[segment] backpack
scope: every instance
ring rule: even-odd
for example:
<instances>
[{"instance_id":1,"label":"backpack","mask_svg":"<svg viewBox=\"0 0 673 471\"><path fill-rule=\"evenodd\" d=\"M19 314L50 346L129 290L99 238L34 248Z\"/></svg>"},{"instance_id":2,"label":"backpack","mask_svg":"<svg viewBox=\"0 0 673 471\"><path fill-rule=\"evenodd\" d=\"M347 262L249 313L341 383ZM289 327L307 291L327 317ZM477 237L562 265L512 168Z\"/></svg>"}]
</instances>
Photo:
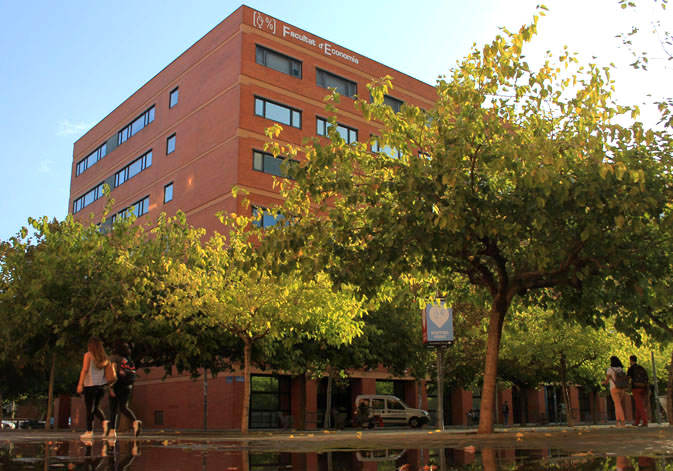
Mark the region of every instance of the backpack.
<instances>
[{"instance_id":1,"label":"backpack","mask_svg":"<svg viewBox=\"0 0 673 471\"><path fill-rule=\"evenodd\" d=\"M616 388L623 389L627 388L629 384L628 379L626 372L625 373L623 369L618 370L614 368L613 369L615 376L613 381L614 383Z\"/></svg>"},{"instance_id":2,"label":"backpack","mask_svg":"<svg viewBox=\"0 0 673 471\"><path fill-rule=\"evenodd\" d=\"M129 386L134 384L136 377L136 369L134 363L130 360L125 357L121 360L117 383L123 386Z\"/></svg>"},{"instance_id":3,"label":"backpack","mask_svg":"<svg viewBox=\"0 0 673 471\"><path fill-rule=\"evenodd\" d=\"M633 365L631 371L631 376L632 386L641 388L649 386L649 381L647 371L642 366L638 365Z\"/></svg>"}]
</instances>

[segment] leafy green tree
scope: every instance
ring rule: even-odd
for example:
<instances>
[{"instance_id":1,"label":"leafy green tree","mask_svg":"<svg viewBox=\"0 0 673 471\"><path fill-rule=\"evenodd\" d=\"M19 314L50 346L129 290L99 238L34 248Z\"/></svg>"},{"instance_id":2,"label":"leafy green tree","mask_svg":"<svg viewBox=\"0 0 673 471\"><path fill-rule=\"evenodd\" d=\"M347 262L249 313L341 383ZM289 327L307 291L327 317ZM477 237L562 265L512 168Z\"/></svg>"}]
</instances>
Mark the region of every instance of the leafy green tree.
<instances>
[{"instance_id":1,"label":"leafy green tree","mask_svg":"<svg viewBox=\"0 0 673 471\"><path fill-rule=\"evenodd\" d=\"M206 313L204 327L211 327L234 334L243 344L244 395L241 431L247 434L250 396L250 369L253 347L264 338L280 341L287 348L292 348L298 339L321 340L336 346L349 342L360 333L364 306L354 289L344 286L335 291L329 278L325 273L317 272L310 281L303 279L298 272L274 272L279 259L287 258L282 254L273 250L258 250L258 244L273 244L274 234L282 229L282 224L275 229L266 231L253 224L254 219L235 215L220 215L221 220L225 226L226 236L215 233L199 251L199 262L190 266L171 257L165 257L162 262L164 269L163 276L169 289L157 298L165 313L173 318L191 316L195 313Z\"/></svg>"},{"instance_id":2,"label":"leafy green tree","mask_svg":"<svg viewBox=\"0 0 673 471\"><path fill-rule=\"evenodd\" d=\"M670 148L662 135L644 129L637 123L627 127L615 123L618 117L636 111L613 103L609 69L578 66L568 53L534 71L523 58L523 46L535 35L538 18L515 34L507 31L490 44L475 50L453 69L449 78L437 81L437 102L428 110L406 105L398 114L382 102L392 85L388 79L370 88L372 99L357 100L356 107L381 130L370 141L348 145L337 134L334 117L327 142L316 140L304 147L273 145L273 152L295 158L301 153L307 158L292 172L294 180L284 185L285 213L297 235L289 245L326 245L322 248L305 252L331 255L304 259L303 263L323 267L339 279L374 289L390 277L428 273L466 281L478 288L490 307L479 432L493 431L492 411L502 327L514 299L535 303L540 294L566 297L580 304L586 316L627 270L648 273L640 258L643 251L654 250L650 234L665 206ZM371 144L396 150L395 158L370 149ZM327 110L338 111L338 95L333 95Z\"/></svg>"}]
</instances>

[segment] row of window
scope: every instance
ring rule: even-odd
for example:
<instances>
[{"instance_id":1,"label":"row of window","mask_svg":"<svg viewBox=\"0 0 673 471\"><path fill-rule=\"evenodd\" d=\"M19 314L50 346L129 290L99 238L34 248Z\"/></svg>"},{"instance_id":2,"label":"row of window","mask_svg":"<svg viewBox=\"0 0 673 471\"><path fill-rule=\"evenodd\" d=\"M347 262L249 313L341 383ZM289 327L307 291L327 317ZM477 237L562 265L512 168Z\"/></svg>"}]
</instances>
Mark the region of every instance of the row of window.
<instances>
[{"instance_id":1,"label":"row of window","mask_svg":"<svg viewBox=\"0 0 673 471\"><path fill-rule=\"evenodd\" d=\"M102 182L82 196L73 201L73 213L77 212L84 208L103 196L104 192L103 190L104 186L104 182Z\"/></svg>"},{"instance_id":2,"label":"row of window","mask_svg":"<svg viewBox=\"0 0 673 471\"><path fill-rule=\"evenodd\" d=\"M120 170L114 174L114 180L107 182L112 188L116 188L134 176L152 166L152 150L150 150ZM101 189L99 192L99 187L102 188L103 183L101 183L81 197L75 200L73 204L73 214L78 212L104 195ZM167 138L166 151L167 155L174 152L176 148L176 135L175 133Z\"/></svg>"},{"instance_id":3,"label":"row of window","mask_svg":"<svg viewBox=\"0 0 673 471\"><path fill-rule=\"evenodd\" d=\"M347 144L351 144L358 141L358 133L357 129L353 128L337 123L337 131ZM317 134L320 136L327 136L328 134L329 121L323 118L317 117Z\"/></svg>"},{"instance_id":4,"label":"row of window","mask_svg":"<svg viewBox=\"0 0 673 471\"><path fill-rule=\"evenodd\" d=\"M155 106L153 105L117 133L117 145L120 145L155 120ZM78 162L76 168L76 176L78 176L104 157L107 153L107 142L105 142L86 157ZM169 108L173 108L178 104L179 96L179 88L175 87L169 94Z\"/></svg>"},{"instance_id":5,"label":"row of window","mask_svg":"<svg viewBox=\"0 0 673 471\"><path fill-rule=\"evenodd\" d=\"M302 79L302 62L289 56L277 52L262 46L256 44L256 63L297 78ZM357 83L321 69L316 68L316 84L323 88L335 88L339 94L353 98L357 93Z\"/></svg>"},{"instance_id":6,"label":"row of window","mask_svg":"<svg viewBox=\"0 0 673 471\"><path fill-rule=\"evenodd\" d=\"M283 104L278 103L259 97L255 97L255 115L297 128L301 128L302 112ZM347 144L351 144L358 141L358 130L337 122L337 131ZM326 118L316 117L316 133L320 136L328 136L329 121ZM397 155L388 148L380 150L377 143L371 147L374 152L382 152L392 156L400 157L398 152ZM389 106L399 108L403 102L390 97Z\"/></svg>"},{"instance_id":7,"label":"row of window","mask_svg":"<svg viewBox=\"0 0 673 471\"><path fill-rule=\"evenodd\" d=\"M76 168L76 177L83 172L103 158L107 153L107 143L103 143L101 146L96 149L86 157L78 162Z\"/></svg>"},{"instance_id":8,"label":"row of window","mask_svg":"<svg viewBox=\"0 0 673 471\"><path fill-rule=\"evenodd\" d=\"M302 79L302 62L289 56L277 52L256 44L256 63L297 78ZM322 69L316 68L316 84L321 87L329 89L334 88L339 94L353 98L357 93L357 83L351 80L344 78ZM386 95L384 97L384 104L389 106L396 112L400 112L403 101Z\"/></svg>"},{"instance_id":9,"label":"row of window","mask_svg":"<svg viewBox=\"0 0 673 471\"><path fill-rule=\"evenodd\" d=\"M111 219L113 224L118 217L125 219L133 213L137 218L149 212L150 200L149 195L135 203L113 215Z\"/></svg>"},{"instance_id":10,"label":"row of window","mask_svg":"<svg viewBox=\"0 0 673 471\"><path fill-rule=\"evenodd\" d=\"M118 132L117 144L119 145L125 142L130 138L152 122L154 121L155 113L155 107L154 105Z\"/></svg>"},{"instance_id":11,"label":"row of window","mask_svg":"<svg viewBox=\"0 0 673 471\"><path fill-rule=\"evenodd\" d=\"M150 198L149 195L111 216L110 223L113 224L119 218L125 219L133 214L137 217L143 216L149 212L150 206ZM173 182L171 182L164 186L164 203L167 203L173 200Z\"/></svg>"},{"instance_id":12,"label":"row of window","mask_svg":"<svg viewBox=\"0 0 673 471\"><path fill-rule=\"evenodd\" d=\"M117 187L144 170L151 166L152 162L152 149L116 173L115 176L114 187Z\"/></svg>"}]
</instances>

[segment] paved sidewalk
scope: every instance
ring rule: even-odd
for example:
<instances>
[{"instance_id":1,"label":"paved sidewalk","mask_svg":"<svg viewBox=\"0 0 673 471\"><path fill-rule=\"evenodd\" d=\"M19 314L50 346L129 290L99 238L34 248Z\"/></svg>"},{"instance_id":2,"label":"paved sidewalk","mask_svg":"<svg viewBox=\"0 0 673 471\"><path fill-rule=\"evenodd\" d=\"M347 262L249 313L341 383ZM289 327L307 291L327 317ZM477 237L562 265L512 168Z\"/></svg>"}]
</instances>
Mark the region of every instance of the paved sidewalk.
<instances>
[{"instance_id":1,"label":"paved sidewalk","mask_svg":"<svg viewBox=\"0 0 673 471\"><path fill-rule=\"evenodd\" d=\"M395 448L417 448L498 449L542 449L551 448L576 452L606 453L632 456L645 454L668 455L673 456L673 427L654 424L647 428L604 426L498 428L495 433L480 435L474 429L450 428L444 431L428 428L416 430L398 428L367 430L321 431L256 431L243 435L236 431L146 430L137 440L146 446L181 447L191 444L204 448L235 450L239 449L295 452ZM78 441L81 431L59 430L2 430L0 434L0 441L17 443ZM120 434L116 441L130 441L134 438L127 434ZM93 440L102 440L99 432Z\"/></svg>"}]
</instances>

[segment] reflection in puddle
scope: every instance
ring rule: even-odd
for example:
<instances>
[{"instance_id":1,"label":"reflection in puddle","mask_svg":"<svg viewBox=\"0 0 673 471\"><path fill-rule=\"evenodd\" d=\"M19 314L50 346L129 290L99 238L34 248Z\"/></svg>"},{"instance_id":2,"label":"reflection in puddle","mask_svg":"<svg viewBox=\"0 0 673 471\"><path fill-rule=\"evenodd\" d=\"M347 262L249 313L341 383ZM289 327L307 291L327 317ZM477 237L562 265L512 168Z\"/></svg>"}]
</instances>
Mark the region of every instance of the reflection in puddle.
<instances>
[{"instance_id":1,"label":"reflection in puddle","mask_svg":"<svg viewBox=\"0 0 673 471\"><path fill-rule=\"evenodd\" d=\"M241 451L239 447L224 443L190 442L117 441L96 440L91 442L0 443L0 471L56 470L119 471L356 471L491 471L566 470L673 471L673 457L656 455L635 457L609 456L578 452L568 453L553 449L535 450L478 449L471 447L464 449L408 449L400 448L314 453L288 453Z\"/></svg>"}]
</instances>

